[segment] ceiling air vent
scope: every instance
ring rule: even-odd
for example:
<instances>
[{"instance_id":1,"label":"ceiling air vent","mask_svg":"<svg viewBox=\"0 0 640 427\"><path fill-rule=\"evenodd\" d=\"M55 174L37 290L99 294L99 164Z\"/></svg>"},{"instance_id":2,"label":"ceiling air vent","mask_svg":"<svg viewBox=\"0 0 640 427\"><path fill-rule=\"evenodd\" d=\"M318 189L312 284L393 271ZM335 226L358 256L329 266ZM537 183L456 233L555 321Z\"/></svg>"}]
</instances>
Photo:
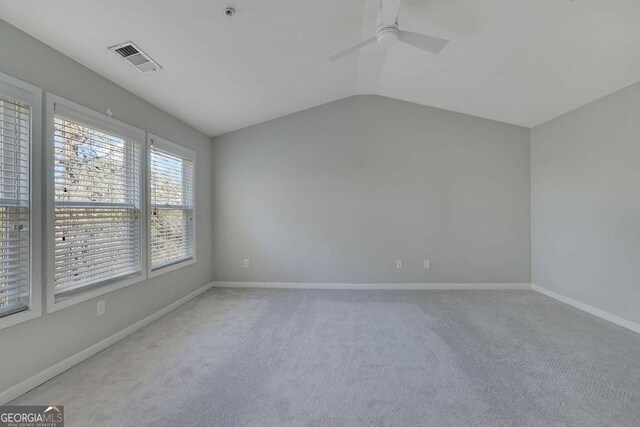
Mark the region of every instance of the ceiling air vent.
<instances>
[{"instance_id":1,"label":"ceiling air vent","mask_svg":"<svg viewBox=\"0 0 640 427\"><path fill-rule=\"evenodd\" d=\"M132 65L141 72L144 73L153 72L162 69L162 67L139 48L131 42L124 43L109 47L109 49L121 57Z\"/></svg>"}]
</instances>

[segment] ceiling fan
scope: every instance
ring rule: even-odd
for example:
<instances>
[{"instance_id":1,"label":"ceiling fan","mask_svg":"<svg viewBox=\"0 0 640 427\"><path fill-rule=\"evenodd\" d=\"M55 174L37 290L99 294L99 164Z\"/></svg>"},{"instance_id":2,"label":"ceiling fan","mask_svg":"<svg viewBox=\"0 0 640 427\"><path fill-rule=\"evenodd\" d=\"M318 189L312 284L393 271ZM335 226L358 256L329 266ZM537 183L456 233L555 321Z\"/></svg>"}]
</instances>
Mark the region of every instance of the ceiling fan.
<instances>
[{"instance_id":1,"label":"ceiling fan","mask_svg":"<svg viewBox=\"0 0 640 427\"><path fill-rule=\"evenodd\" d=\"M378 0L377 25L377 31L376 35L371 37L340 51L329 57L327 59L335 62L342 58L371 43L376 42L383 47L388 47L392 45L397 41L408 44L434 54L438 54L450 41L432 36L407 31L399 30L397 18L401 0Z\"/></svg>"}]
</instances>

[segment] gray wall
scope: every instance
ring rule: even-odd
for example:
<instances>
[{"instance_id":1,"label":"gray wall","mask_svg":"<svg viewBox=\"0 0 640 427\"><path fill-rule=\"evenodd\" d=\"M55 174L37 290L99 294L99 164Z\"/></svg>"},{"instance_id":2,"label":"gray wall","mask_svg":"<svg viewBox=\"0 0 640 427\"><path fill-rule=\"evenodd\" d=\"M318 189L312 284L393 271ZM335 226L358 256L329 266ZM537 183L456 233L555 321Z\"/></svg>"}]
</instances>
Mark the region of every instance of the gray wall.
<instances>
[{"instance_id":1,"label":"gray wall","mask_svg":"<svg viewBox=\"0 0 640 427\"><path fill-rule=\"evenodd\" d=\"M208 137L15 28L0 19L0 71L95 110L104 111L111 107L115 118L193 148L198 153L197 178L197 199L198 262L194 265L102 296L107 302L107 313L100 318L96 318L96 298L28 322L0 330L0 391L4 391L16 384L146 317L212 280L212 199L208 184L211 180L211 141Z\"/></svg>"},{"instance_id":2,"label":"gray wall","mask_svg":"<svg viewBox=\"0 0 640 427\"><path fill-rule=\"evenodd\" d=\"M535 284L629 320L640 323L640 84L636 84L537 127L532 130L532 246L533 280Z\"/></svg>"},{"instance_id":3,"label":"gray wall","mask_svg":"<svg viewBox=\"0 0 640 427\"><path fill-rule=\"evenodd\" d=\"M530 134L528 129L376 96L355 96L214 138L213 192L214 196L214 261L217 281L250 281L384 283L411 282L424 283L530 283ZM404 259L404 269L396 270L395 259ZM432 269L423 269L424 258L431 259ZM242 268L242 259L250 258L250 269Z\"/></svg>"}]
</instances>

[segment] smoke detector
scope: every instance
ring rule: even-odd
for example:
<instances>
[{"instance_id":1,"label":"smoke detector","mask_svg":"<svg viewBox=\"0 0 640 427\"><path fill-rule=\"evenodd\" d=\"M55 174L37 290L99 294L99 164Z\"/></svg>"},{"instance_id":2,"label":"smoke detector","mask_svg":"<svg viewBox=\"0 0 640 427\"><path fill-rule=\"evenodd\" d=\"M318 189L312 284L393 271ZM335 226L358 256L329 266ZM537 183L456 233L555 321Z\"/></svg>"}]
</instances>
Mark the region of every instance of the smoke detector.
<instances>
[{"instance_id":1,"label":"smoke detector","mask_svg":"<svg viewBox=\"0 0 640 427\"><path fill-rule=\"evenodd\" d=\"M132 42L128 42L109 47L108 49L112 51L143 73L154 72L162 69L162 67Z\"/></svg>"}]
</instances>

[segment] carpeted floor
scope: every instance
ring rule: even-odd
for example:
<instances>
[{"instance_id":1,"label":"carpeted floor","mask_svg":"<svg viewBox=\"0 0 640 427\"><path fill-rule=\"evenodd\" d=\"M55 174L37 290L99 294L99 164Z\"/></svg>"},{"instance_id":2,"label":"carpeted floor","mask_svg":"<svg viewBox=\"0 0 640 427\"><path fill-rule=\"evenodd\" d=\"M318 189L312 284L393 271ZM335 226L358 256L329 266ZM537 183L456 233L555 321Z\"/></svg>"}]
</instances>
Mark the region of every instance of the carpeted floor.
<instances>
[{"instance_id":1,"label":"carpeted floor","mask_svg":"<svg viewBox=\"0 0 640 427\"><path fill-rule=\"evenodd\" d=\"M474 425L528 425L543 426L640 425L640 336L531 291L354 291L320 290L212 289L166 316L14 401L14 404L64 403L67 426L262 426L311 425L315 426L396 425L461 426Z\"/></svg>"}]
</instances>

